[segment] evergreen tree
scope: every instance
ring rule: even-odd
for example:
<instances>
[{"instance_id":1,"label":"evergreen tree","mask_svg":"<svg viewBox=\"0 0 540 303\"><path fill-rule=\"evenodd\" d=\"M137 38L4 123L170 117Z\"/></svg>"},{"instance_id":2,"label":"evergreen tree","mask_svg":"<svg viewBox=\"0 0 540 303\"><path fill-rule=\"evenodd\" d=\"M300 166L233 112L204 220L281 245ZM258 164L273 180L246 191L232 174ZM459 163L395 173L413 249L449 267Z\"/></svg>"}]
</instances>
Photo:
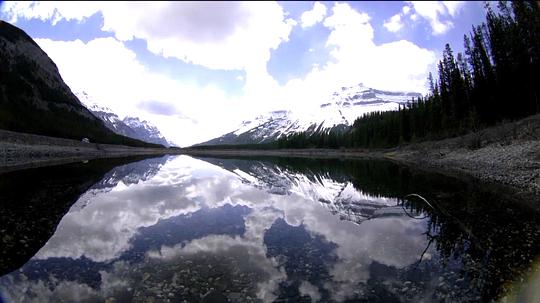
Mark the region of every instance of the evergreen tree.
<instances>
[{"instance_id":1,"label":"evergreen tree","mask_svg":"<svg viewBox=\"0 0 540 303\"><path fill-rule=\"evenodd\" d=\"M477 26L473 26L469 35L464 35L464 54L458 53L456 58L449 44L445 45L442 59L438 64L438 80L430 73L428 77L429 93L425 98L419 98L395 111L369 113L359 117L347 131L328 130L309 135L305 133L295 134L279 140L279 146L300 148L309 146L324 147L389 147L414 141L438 139L458 135L505 120L511 120L540 112L540 8L535 1L513 1L510 5L505 1L499 1L497 14L487 3L486 22Z\"/></svg>"}]
</instances>

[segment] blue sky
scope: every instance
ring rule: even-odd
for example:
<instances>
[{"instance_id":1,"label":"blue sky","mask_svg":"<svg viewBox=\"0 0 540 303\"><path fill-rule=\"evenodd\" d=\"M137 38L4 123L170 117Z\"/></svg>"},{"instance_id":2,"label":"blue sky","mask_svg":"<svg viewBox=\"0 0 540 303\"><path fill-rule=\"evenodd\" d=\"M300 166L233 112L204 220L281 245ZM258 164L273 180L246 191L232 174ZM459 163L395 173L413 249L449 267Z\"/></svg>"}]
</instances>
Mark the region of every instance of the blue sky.
<instances>
[{"instance_id":1,"label":"blue sky","mask_svg":"<svg viewBox=\"0 0 540 303\"><path fill-rule=\"evenodd\" d=\"M64 79L74 92L86 91L96 103L110 107L121 115L137 115L157 125L165 135L180 145L188 145L214 137L231 130L241 121L264 111L289 107L304 108L322 103L334 89L360 82L375 88L425 92L427 72L433 71L445 43L450 43L456 52L461 51L463 36L472 26L485 20L483 2L362 2L276 2L254 3L227 2L171 3L37 2L4 2L0 10L0 18L13 23L28 32L57 64Z\"/></svg>"}]
</instances>

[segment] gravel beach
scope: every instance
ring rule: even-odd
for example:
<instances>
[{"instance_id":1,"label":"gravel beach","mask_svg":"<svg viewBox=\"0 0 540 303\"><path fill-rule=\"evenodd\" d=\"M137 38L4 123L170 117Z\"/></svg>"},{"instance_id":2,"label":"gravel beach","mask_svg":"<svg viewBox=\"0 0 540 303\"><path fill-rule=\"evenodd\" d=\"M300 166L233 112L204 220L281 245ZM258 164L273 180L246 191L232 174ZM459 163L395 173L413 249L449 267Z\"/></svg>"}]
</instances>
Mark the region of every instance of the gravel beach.
<instances>
[{"instance_id":1,"label":"gravel beach","mask_svg":"<svg viewBox=\"0 0 540 303\"><path fill-rule=\"evenodd\" d=\"M504 192L518 200L527 200L540 207L540 115L536 115L514 122L506 123L463 136L444 140L416 143L396 148L380 150L335 150L313 149L281 150L213 150L185 149L184 153L199 156L238 156L275 156L298 157L386 159L411 166L420 169L434 171L453 176L471 178L486 184L494 185Z\"/></svg>"},{"instance_id":2,"label":"gravel beach","mask_svg":"<svg viewBox=\"0 0 540 303\"><path fill-rule=\"evenodd\" d=\"M138 148L125 146L97 144L0 130L0 172L9 170L100 158L129 156L134 155L185 154L197 156L267 156L290 157L341 158L386 159L408 165L420 169L436 171L445 174L463 177L470 177L485 183L500 185L510 190L517 199L540 200L540 114L514 122L508 123L482 130L478 132L455 138L411 144L397 148L378 150L342 149L338 150L324 149L254 150L222 149L210 150L195 148L174 149Z\"/></svg>"},{"instance_id":3,"label":"gravel beach","mask_svg":"<svg viewBox=\"0 0 540 303\"><path fill-rule=\"evenodd\" d=\"M486 182L508 186L515 189L522 194L529 195L531 199L539 200L540 194L540 114L516 122L504 124L461 137L432 142L425 142L408 146L386 154L387 157L426 168L464 175L469 175Z\"/></svg>"},{"instance_id":4,"label":"gravel beach","mask_svg":"<svg viewBox=\"0 0 540 303\"><path fill-rule=\"evenodd\" d=\"M74 140L58 138L29 134L0 130L0 172L10 171L24 168L44 166L101 158L106 158L130 156L135 155L158 155L171 153L171 150L166 148L146 148L90 143Z\"/></svg>"}]
</instances>

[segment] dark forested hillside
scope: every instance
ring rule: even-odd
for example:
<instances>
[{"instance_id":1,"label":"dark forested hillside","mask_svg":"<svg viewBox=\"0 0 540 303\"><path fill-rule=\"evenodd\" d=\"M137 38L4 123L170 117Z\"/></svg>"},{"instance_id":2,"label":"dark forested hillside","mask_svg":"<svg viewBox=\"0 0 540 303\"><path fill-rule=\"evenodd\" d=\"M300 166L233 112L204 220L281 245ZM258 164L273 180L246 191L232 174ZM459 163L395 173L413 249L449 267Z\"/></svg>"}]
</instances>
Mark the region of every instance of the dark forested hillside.
<instances>
[{"instance_id":1,"label":"dark forested hillside","mask_svg":"<svg viewBox=\"0 0 540 303\"><path fill-rule=\"evenodd\" d=\"M162 147L161 145L150 144L137 140L118 135L107 129L101 120L97 118L87 109L80 102L63 81L55 64L39 46L22 30L6 22L0 20L0 129L80 140L84 138L89 138L91 142L129 145L133 146Z\"/></svg>"},{"instance_id":2,"label":"dark forested hillside","mask_svg":"<svg viewBox=\"0 0 540 303\"><path fill-rule=\"evenodd\" d=\"M540 9L537 1L500 1L495 8L486 4L486 21L480 25L473 26L470 32L464 36L464 53L454 54L450 45L446 43L442 59L438 64L438 78L429 75L430 92L426 97L413 100L406 106L396 111L369 113L357 119L352 127L346 132L329 130L312 135L301 133L278 140L278 146L284 148L323 147L390 147L403 143L446 138L460 135L504 121L514 120L540 112Z\"/></svg>"}]
</instances>

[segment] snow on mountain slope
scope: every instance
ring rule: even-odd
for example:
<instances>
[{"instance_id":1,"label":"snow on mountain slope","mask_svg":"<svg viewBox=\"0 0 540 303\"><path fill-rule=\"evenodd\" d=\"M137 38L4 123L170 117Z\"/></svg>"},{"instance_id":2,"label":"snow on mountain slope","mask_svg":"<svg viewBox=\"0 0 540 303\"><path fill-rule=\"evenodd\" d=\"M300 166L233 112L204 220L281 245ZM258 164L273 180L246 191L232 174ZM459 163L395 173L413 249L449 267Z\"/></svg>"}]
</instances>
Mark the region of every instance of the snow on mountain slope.
<instances>
[{"instance_id":1,"label":"snow on mountain slope","mask_svg":"<svg viewBox=\"0 0 540 303\"><path fill-rule=\"evenodd\" d=\"M123 119L124 123L132 129L135 133L135 137L138 139L143 140L147 142L159 144L166 146L170 146L169 141L167 141L158 129L158 128L147 121L143 120L143 121L136 117L127 117Z\"/></svg>"},{"instance_id":2,"label":"snow on mountain slope","mask_svg":"<svg viewBox=\"0 0 540 303\"><path fill-rule=\"evenodd\" d=\"M98 118L82 105L71 89L64 81L56 65L43 49L26 33L21 29L0 19L0 110L2 114L0 120L0 128L13 131L80 140L85 137L92 138L97 142L108 143L115 143L123 140L100 122ZM140 145L136 141L128 144Z\"/></svg>"},{"instance_id":3,"label":"snow on mountain slope","mask_svg":"<svg viewBox=\"0 0 540 303\"><path fill-rule=\"evenodd\" d=\"M84 105L97 117L103 121L106 127L118 134L132 138L140 139L132 129L127 125L110 109L106 107L101 106L97 104L91 99L87 93L83 91L84 92L76 92L75 94ZM143 139L143 141L149 142L148 141Z\"/></svg>"},{"instance_id":4,"label":"snow on mountain slope","mask_svg":"<svg viewBox=\"0 0 540 303\"><path fill-rule=\"evenodd\" d=\"M266 143L293 133L302 132L312 133L318 131L340 125L351 126L358 117L370 112L394 110L398 109L399 105L403 105L415 98L421 96L419 93L409 92L395 92L385 91L369 88L361 84L350 87L343 87L338 91L329 96L329 101L313 109L300 111L282 110L270 112L259 116L252 120L245 121L235 130L222 136L198 145L241 144Z\"/></svg>"},{"instance_id":5,"label":"snow on mountain slope","mask_svg":"<svg viewBox=\"0 0 540 303\"><path fill-rule=\"evenodd\" d=\"M75 93L79 99L93 114L104 122L107 127L116 133L122 135L147 142L152 143L160 144L168 147L174 145L167 141L158 129L153 125L146 121L142 121L135 117L125 117L122 121L111 109L95 104L85 91Z\"/></svg>"}]
</instances>

